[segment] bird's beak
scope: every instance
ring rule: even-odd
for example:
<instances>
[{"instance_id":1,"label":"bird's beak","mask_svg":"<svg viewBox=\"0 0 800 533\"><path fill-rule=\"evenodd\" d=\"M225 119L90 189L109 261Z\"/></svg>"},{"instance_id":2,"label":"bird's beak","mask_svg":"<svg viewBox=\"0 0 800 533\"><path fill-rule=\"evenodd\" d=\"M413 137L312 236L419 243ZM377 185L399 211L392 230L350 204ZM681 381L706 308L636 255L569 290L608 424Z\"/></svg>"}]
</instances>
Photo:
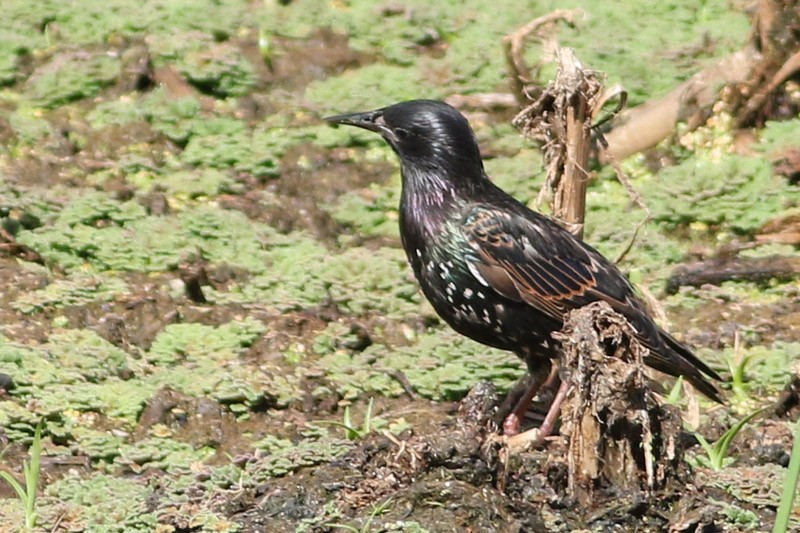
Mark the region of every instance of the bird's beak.
<instances>
[{"instance_id":1,"label":"bird's beak","mask_svg":"<svg viewBox=\"0 0 800 533\"><path fill-rule=\"evenodd\" d=\"M386 124L383 117L383 110L375 110L366 112L338 115L324 118L324 120L332 124L341 124L354 126L372 131L378 132L385 135L391 135L391 131Z\"/></svg>"}]
</instances>

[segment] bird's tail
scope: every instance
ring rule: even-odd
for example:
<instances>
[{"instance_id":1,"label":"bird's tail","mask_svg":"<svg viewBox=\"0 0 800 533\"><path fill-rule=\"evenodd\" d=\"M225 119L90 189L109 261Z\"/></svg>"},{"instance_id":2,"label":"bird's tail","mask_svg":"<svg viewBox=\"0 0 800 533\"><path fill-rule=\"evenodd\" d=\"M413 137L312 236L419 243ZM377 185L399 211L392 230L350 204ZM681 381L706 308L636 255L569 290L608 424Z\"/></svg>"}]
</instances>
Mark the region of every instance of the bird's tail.
<instances>
[{"instance_id":1,"label":"bird's tail","mask_svg":"<svg viewBox=\"0 0 800 533\"><path fill-rule=\"evenodd\" d=\"M723 381L720 375L693 354L688 348L673 337L659 328L659 332L665 346L665 354L653 356L653 351L650 356L652 360L647 362L650 367L674 376L682 375L698 390L709 398L721 404L725 403L719 391L709 380Z\"/></svg>"}]
</instances>

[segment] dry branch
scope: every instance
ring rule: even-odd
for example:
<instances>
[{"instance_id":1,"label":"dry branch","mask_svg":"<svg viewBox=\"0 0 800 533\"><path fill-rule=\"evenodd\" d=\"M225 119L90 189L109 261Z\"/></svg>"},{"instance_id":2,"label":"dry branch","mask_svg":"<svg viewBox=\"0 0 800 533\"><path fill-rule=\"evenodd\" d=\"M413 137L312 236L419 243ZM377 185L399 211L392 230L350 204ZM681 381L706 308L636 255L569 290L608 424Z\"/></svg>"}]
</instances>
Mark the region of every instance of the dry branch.
<instances>
[{"instance_id":1,"label":"dry branch","mask_svg":"<svg viewBox=\"0 0 800 533\"><path fill-rule=\"evenodd\" d=\"M628 156L654 146L673 133L678 122L683 120L700 124L706 121L699 118L718 100L720 85L742 83L747 80L755 63L760 57L755 48L751 46L726 58L696 74L664 96L652 100L623 112L615 119L612 130L604 135L608 144L607 154L617 160L621 160Z\"/></svg>"},{"instance_id":2,"label":"dry branch","mask_svg":"<svg viewBox=\"0 0 800 533\"><path fill-rule=\"evenodd\" d=\"M597 127L618 114L627 104L627 92L619 84L604 90L604 77L599 73L584 68L571 49L558 47L556 41L548 37L547 44L554 49L559 64L556 80L544 88L539 87L524 61L522 48L527 37L541 28L560 20L573 24L580 11L558 10L548 15L535 19L505 38L506 52L512 79L512 89L520 102L527 106L514 120L514 124L529 138L539 144L544 153L547 179L536 202L539 206L552 197L554 214L575 236L582 237L584 219L586 186L589 179L588 168L590 155L595 146L592 133ZM605 160L613 165L618 179L626 189L633 202L647 213L634 230L630 243L617 259L621 260L631 248L640 229L650 219L650 212L627 178L614 157L606 155ZM617 101L616 110L595 122L605 104L613 100ZM604 154L607 147L605 139L598 133L599 145Z\"/></svg>"},{"instance_id":3,"label":"dry branch","mask_svg":"<svg viewBox=\"0 0 800 533\"><path fill-rule=\"evenodd\" d=\"M735 127L741 128L764 122L770 115L775 102L780 100L780 88L800 67L800 33L797 28L800 24L800 2L796 0L758 0L753 18L753 31L751 41L761 53L758 62L753 66L751 78L746 83L736 87L740 102L734 102Z\"/></svg>"},{"instance_id":4,"label":"dry branch","mask_svg":"<svg viewBox=\"0 0 800 533\"><path fill-rule=\"evenodd\" d=\"M714 105L725 95L727 109L735 118L735 128L743 128L762 121L768 116L770 104L785 82L800 70L800 41L796 29L800 23L800 3L796 0L759 0L753 19L753 35L750 42L737 52L704 69L666 95L647 102L620 115L606 135L609 155L620 160L628 156L651 147L672 134L678 122L685 122L693 129L705 123Z\"/></svg>"},{"instance_id":5,"label":"dry branch","mask_svg":"<svg viewBox=\"0 0 800 533\"><path fill-rule=\"evenodd\" d=\"M670 294L674 294L683 286L690 286L699 287L706 284L719 285L725 281L736 281L767 282L773 279L788 281L800 277L800 258L794 257L771 256L758 258L738 257L723 257L676 267L667 282L665 291Z\"/></svg>"}]
</instances>

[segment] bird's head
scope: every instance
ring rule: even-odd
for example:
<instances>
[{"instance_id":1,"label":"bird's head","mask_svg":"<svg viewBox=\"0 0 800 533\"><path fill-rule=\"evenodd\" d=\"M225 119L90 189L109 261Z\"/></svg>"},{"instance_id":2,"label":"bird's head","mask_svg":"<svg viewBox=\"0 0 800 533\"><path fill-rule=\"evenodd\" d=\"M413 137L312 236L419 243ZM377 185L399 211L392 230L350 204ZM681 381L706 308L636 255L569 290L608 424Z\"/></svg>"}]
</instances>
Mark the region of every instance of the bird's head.
<instances>
[{"instance_id":1,"label":"bird's head","mask_svg":"<svg viewBox=\"0 0 800 533\"><path fill-rule=\"evenodd\" d=\"M380 133L398 155L405 174L428 173L432 172L443 173L451 179L480 179L483 175L483 166L478 146L472 130L464 116L453 107L443 102L428 100L412 100L372 111L333 116L324 119L331 123L355 126Z\"/></svg>"}]
</instances>

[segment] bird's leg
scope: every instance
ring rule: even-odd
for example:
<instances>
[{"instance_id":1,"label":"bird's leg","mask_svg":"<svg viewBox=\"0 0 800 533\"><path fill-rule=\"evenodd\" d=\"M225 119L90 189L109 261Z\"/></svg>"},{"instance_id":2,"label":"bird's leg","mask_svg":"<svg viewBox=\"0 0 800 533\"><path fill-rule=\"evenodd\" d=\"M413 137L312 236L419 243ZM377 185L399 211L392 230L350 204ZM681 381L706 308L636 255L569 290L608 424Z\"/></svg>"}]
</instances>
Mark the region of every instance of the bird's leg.
<instances>
[{"instance_id":1,"label":"bird's leg","mask_svg":"<svg viewBox=\"0 0 800 533\"><path fill-rule=\"evenodd\" d=\"M562 381L542 424L539 428L539 436L536 444L538 444L543 440L550 435L560 414L562 405L568 394L571 384L567 381Z\"/></svg>"},{"instance_id":2,"label":"bird's leg","mask_svg":"<svg viewBox=\"0 0 800 533\"><path fill-rule=\"evenodd\" d=\"M503 425L503 434L507 436L513 436L520 433L521 422L525 414L530 407L533 400L540 390L546 390L553 386L558 377L558 366L553 364L546 379L542 382L540 374L531 373L527 388L516 404L513 410L505 419Z\"/></svg>"},{"instance_id":3,"label":"bird's leg","mask_svg":"<svg viewBox=\"0 0 800 533\"><path fill-rule=\"evenodd\" d=\"M537 428L533 428L523 433L514 435L509 439L508 444L509 448L516 449L528 449L537 447L543 443L546 438L550 436L555 424L559 417L562 405L570 390L571 384L567 381L562 381L541 426Z\"/></svg>"}]
</instances>

